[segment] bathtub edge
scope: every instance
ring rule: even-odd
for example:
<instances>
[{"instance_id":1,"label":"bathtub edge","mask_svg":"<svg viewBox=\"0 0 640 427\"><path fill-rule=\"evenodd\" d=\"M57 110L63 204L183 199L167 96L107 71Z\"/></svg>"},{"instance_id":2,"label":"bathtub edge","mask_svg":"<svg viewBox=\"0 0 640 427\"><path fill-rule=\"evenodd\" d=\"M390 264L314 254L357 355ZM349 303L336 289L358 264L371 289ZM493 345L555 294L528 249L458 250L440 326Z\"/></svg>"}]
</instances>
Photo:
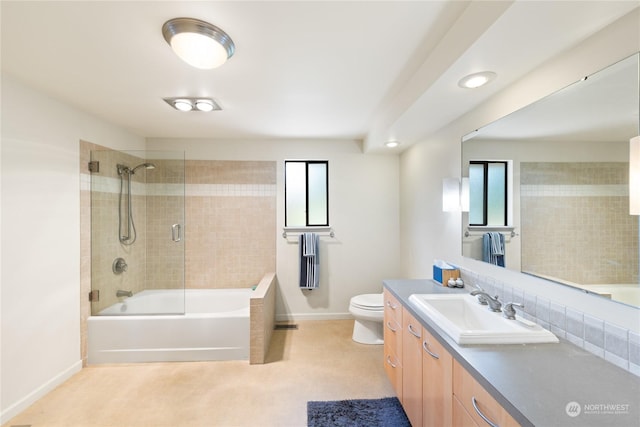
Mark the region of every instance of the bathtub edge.
<instances>
[{"instance_id":1,"label":"bathtub edge","mask_svg":"<svg viewBox=\"0 0 640 427\"><path fill-rule=\"evenodd\" d=\"M277 281L275 272L270 272L265 274L252 294L250 301L250 341L249 360L250 364L264 364L266 360L275 324L275 306L276 284Z\"/></svg>"}]
</instances>

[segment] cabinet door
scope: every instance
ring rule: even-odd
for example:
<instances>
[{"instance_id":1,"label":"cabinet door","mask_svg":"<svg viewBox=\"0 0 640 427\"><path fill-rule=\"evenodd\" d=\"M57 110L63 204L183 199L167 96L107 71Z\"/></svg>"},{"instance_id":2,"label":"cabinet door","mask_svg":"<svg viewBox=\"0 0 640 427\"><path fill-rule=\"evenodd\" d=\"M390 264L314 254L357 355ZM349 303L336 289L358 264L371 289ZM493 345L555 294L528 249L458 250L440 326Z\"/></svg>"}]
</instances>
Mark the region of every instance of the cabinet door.
<instances>
[{"instance_id":1,"label":"cabinet door","mask_svg":"<svg viewBox=\"0 0 640 427\"><path fill-rule=\"evenodd\" d=\"M422 425L422 325L405 309L402 314L403 321L402 348L403 382L402 403L406 413L412 425L417 427Z\"/></svg>"},{"instance_id":2,"label":"cabinet door","mask_svg":"<svg viewBox=\"0 0 640 427\"><path fill-rule=\"evenodd\" d=\"M502 427L520 426L507 412L458 362L454 360L453 365L453 390L454 394L470 415L479 426L484 426L493 424Z\"/></svg>"},{"instance_id":3,"label":"cabinet door","mask_svg":"<svg viewBox=\"0 0 640 427\"><path fill-rule=\"evenodd\" d=\"M400 361L402 358L402 307L394 296L385 290L384 295L385 306L384 313L384 345L389 347L389 349L393 351Z\"/></svg>"},{"instance_id":4,"label":"cabinet door","mask_svg":"<svg viewBox=\"0 0 640 427\"><path fill-rule=\"evenodd\" d=\"M384 315L384 369L394 389L399 400L402 401L402 309L395 297L385 290L384 295L385 306Z\"/></svg>"},{"instance_id":5,"label":"cabinet door","mask_svg":"<svg viewBox=\"0 0 640 427\"><path fill-rule=\"evenodd\" d=\"M423 328L422 351L422 367L423 425L428 427L445 426L451 425L452 421L452 402L453 392L452 381L453 359L451 355L445 349L427 330Z\"/></svg>"}]
</instances>

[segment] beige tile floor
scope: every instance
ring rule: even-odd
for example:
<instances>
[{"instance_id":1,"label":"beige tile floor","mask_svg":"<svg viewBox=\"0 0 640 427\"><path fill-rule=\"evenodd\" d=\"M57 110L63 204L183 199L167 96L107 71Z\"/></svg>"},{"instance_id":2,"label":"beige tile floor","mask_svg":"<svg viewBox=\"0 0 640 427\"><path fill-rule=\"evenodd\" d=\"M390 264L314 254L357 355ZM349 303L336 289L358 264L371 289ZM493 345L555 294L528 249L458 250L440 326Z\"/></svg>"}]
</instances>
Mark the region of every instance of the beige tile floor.
<instances>
[{"instance_id":1,"label":"beige tile floor","mask_svg":"<svg viewBox=\"0 0 640 427\"><path fill-rule=\"evenodd\" d=\"M394 392L384 373L382 345L360 345L351 340L352 320L298 322L299 330L275 331L266 365L249 365L247 361L190 362L89 366L2 426L63 427L133 427L306 426L306 402L310 400L335 400L392 396Z\"/></svg>"}]
</instances>

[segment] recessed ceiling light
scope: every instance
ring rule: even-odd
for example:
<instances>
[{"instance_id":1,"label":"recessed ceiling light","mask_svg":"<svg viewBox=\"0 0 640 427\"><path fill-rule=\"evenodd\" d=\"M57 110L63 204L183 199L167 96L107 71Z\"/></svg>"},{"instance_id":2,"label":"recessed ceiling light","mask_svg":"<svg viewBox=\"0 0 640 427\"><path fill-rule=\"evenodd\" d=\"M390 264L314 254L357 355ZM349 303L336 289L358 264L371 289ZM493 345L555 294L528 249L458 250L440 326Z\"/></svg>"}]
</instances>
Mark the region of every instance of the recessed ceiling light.
<instances>
[{"instance_id":1,"label":"recessed ceiling light","mask_svg":"<svg viewBox=\"0 0 640 427\"><path fill-rule=\"evenodd\" d=\"M477 88L482 86L488 83L496 77L496 73L488 71L483 71L485 72L481 72L468 75L461 79L458 83L459 86L463 88Z\"/></svg>"},{"instance_id":2,"label":"recessed ceiling light","mask_svg":"<svg viewBox=\"0 0 640 427\"><path fill-rule=\"evenodd\" d=\"M235 46L229 35L219 28L207 22L191 18L177 18L166 21L162 28L164 38L178 56L190 65L200 69L213 69L223 64L234 54Z\"/></svg>"},{"instance_id":3,"label":"recessed ceiling light","mask_svg":"<svg viewBox=\"0 0 640 427\"><path fill-rule=\"evenodd\" d=\"M195 108L200 111L208 112L213 110L214 108L214 104L212 100L204 99L199 99L195 101Z\"/></svg>"},{"instance_id":4,"label":"recessed ceiling light","mask_svg":"<svg viewBox=\"0 0 640 427\"><path fill-rule=\"evenodd\" d=\"M400 142L396 140L390 140L385 143L385 146L389 148L394 148L401 144L400 143Z\"/></svg>"},{"instance_id":5,"label":"recessed ceiling light","mask_svg":"<svg viewBox=\"0 0 640 427\"><path fill-rule=\"evenodd\" d=\"M197 111L206 112L222 110L222 108L217 102L210 98L202 98L180 97L175 97L173 98L163 98L163 100L173 107L181 111Z\"/></svg>"},{"instance_id":6,"label":"recessed ceiling light","mask_svg":"<svg viewBox=\"0 0 640 427\"><path fill-rule=\"evenodd\" d=\"M193 107L190 101L185 99L178 99L173 101L173 106L177 109L181 111L190 111L194 108Z\"/></svg>"}]
</instances>

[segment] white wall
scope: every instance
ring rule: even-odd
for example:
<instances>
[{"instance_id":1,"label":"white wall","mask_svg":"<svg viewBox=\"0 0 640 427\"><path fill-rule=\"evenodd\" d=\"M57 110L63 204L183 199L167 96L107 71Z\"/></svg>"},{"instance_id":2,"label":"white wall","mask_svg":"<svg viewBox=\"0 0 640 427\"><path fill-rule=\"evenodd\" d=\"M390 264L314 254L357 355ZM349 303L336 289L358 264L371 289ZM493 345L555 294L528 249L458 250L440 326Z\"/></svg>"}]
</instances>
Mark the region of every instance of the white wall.
<instances>
[{"instance_id":1,"label":"white wall","mask_svg":"<svg viewBox=\"0 0 640 427\"><path fill-rule=\"evenodd\" d=\"M2 74L2 111L1 146L2 152L1 299L0 420L2 424L81 368L80 343L80 230L79 143L81 139L116 148L144 148L144 140L45 96L23 85L13 78Z\"/></svg>"},{"instance_id":2,"label":"white wall","mask_svg":"<svg viewBox=\"0 0 640 427\"><path fill-rule=\"evenodd\" d=\"M148 150L185 150L187 159L233 160L275 160L278 166L277 185L277 222L276 237L278 292L276 312L279 319L319 319L348 317L349 298L357 294L382 292L382 279L398 276L400 271L398 170L399 160L398 155L381 155L363 154L359 142L348 140L266 140L248 141L230 140L148 139ZM319 290L303 291L298 288L297 239L291 236L286 240L281 236L284 223L284 175L283 168L285 159L320 159L329 161L329 195L330 222L336 238L322 237L320 249L321 279Z\"/></svg>"},{"instance_id":3,"label":"white wall","mask_svg":"<svg viewBox=\"0 0 640 427\"><path fill-rule=\"evenodd\" d=\"M636 10L570 51L549 62L471 112L447 126L431 137L413 146L401 155L401 232L402 266L404 276L411 278L431 277L431 265L434 258L442 258L484 275L490 276L550 299L635 331L640 328L640 310L610 302L601 298L591 297L574 290L466 258L461 257L461 219L459 213L443 213L441 207L442 179L446 177L459 177L461 173L461 137L468 133L595 72L640 50L640 11Z\"/></svg>"}]
</instances>

